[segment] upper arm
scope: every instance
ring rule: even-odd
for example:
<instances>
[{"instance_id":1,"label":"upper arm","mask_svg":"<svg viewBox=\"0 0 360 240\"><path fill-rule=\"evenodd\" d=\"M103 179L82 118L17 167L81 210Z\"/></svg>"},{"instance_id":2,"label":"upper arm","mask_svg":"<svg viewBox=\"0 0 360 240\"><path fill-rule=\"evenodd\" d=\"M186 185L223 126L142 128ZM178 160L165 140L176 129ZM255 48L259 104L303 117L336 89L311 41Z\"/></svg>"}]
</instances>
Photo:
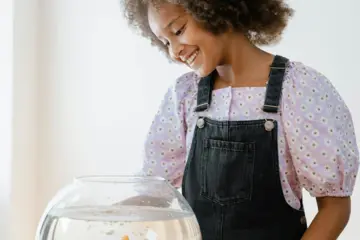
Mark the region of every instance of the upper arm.
<instances>
[{"instance_id":1,"label":"upper arm","mask_svg":"<svg viewBox=\"0 0 360 240\"><path fill-rule=\"evenodd\" d=\"M144 145L144 157L143 172L148 175L154 175L163 177L176 187L180 187L186 160L186 126L185 119L184 98L193 80L187 75L183 75L174 86L169 88L152 123Z\"/></svg>"}]
</instances>

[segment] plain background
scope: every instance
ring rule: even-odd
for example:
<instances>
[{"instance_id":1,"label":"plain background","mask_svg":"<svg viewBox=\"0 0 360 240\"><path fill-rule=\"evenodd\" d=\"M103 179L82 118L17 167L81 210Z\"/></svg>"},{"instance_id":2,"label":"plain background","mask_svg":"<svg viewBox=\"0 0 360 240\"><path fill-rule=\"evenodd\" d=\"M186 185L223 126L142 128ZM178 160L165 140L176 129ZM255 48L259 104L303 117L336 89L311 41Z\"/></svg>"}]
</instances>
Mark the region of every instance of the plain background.
<instances>
[{"instance_id":1,"label":"plain background","mask_svg":"<svg viewBox=\"0 0 360 240\"><path fill-rule=\"evenodd\" d=\"M47 203L60 188L72 181L75 176L89 174L129 174L138 169L141 161L141 148L146 132L168 86L177 77L189 69L171 64L145 41L134 35L128 30L120 14L118 0L0 0L0 187L0 239L23 240L33 239L39 218ZM332 81L347 103L352 112L357 134L360 138L359 86L360 29L355 23L360 21L360 2L355 0L322 0L308 1L294 0L289 2L296 12L280 44L266 49L304 63L322 72ZM353 207L351 220L341 239L358 239L360 215L360 185L357 185L353 197ZM310 222L317 210L315 200L305 193L306 212Z\"/></svg>"}]
</instances>

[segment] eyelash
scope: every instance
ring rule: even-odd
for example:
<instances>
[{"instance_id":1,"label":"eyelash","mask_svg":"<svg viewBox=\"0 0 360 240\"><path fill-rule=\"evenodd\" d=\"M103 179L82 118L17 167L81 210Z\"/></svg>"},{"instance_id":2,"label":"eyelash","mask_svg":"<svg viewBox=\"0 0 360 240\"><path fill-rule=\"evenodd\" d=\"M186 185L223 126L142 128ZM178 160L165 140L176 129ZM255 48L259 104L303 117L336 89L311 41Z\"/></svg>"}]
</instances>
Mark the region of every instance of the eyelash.
<instances>
[{"instance_id":1,"label":"eyelash","mask_svg":"<svg viewBox=\"0 0 360 240\"><path fill-rule=\"evenodd\" d=\"M174 34L177 36L181 35L183 32L185 28L185 25L184 25Z\"/></svg>"},{"instance_id":2,"label":"eyelash","mask_svg":"<svg viewBox=\"0 0 360 240\"><path fill-rule=\"evenodd\" d=\"M176 36L180 36L184 31L186 25L183 25L175 34ZM171 43L167 42L165 44L166 46L170 46L168 45Z\"/></svg>"}]
</instances>

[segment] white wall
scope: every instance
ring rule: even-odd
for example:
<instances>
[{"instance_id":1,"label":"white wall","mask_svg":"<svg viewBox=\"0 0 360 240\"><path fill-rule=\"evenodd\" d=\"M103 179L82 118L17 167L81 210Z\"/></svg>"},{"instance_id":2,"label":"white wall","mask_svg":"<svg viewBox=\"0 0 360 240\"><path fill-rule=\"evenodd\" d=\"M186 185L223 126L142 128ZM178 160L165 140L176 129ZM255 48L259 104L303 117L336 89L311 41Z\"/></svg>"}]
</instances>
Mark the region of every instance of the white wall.
<instances>
[{"instance_id":1,"label":"white wall","mask_svg":"<svg viewBox=\"0 0 360 240\"><path fill-rule=\"evenodd\" d=\"M58 188L77 175L90 174L119 174L133 172L139 165L142 140L165 90L169 82L182 72L178 68L169 66L167 71L157 76L156 73L168 62L157 55L156 50L149 49L144 42L133 37L122 21L119 6L117 0L107 1L72 0L48 1L43 0L41 4L40 29L40 86L39 92L40 132L39 184L39 209L43 208L45 204ZM160 90L154 88L153 84L159 85ZM145 92L148 88L152 92Z\"/></svg>"},{"instance_id":2,"label":"white wall","mask_svg":"<svg viewBox=\"0 0 360 240\"><path fill-rule=\"evenodd\" d=\"M11 179L11 174L12 138L11 134L12 124L12 91L13 87L12 82L12 65L13 55L12 51L13 43L13 22L12 24L13 12L12 1L0 1L0 30L1 28L0 37L0 107L1 111L0 124L0 217L0 239L8 239L10 233L7 226L10 214L9 207L10 209Z\"/></svg>"},{"instance_id":3,"label":"white wall","mask_svg":"<svg viewBox=\"0 0 360 240\"><path fill-rule=\"evenodd\" d=\"M37 132L37 90L38 86L37 81L37 21L37 0L13 0L14 15L13 22L13 82L13 91L12 146L12 167L11 190L11 225L7 223L11 230L10 240L24 240L34 236L37 222L33 220L38 218L35 208L37 195Z\"/></svg>"},{"instance_id":4,"label":"white wall","mask_svg":"<svg viewBox=\"0 0 360 240\"><path fill-rule=\"evenodd\" d=\"M15 61L13 83L10 71L0 71L0 109L5 109L6 117L0 117L1 176L0 215L7 208L3 203L9 204L10 186L12 182L13 215L22 227L27 223L24 232L13 235L13 239L30 240L38 219L46 204L57 190L77 175L90 174L119 174L132 172L139 166L141 145L147 129L168 84L186 69L171 65L144 41L132 35L124 24L119 13L118 0L19 0L15 6L15 43L18 48L14 53ZM345 99L353 113L357 134L360 139L360 111L355 108L358 101L357 90L360 84L357 80L360 33L352 23L359 22L360 16L355 12L360 6L360 2L353 0L343 0L340 6L336 0L319 0L310 3L298 0L290 1L297 11L281 44L270 49L291 58L302 61L323 72L331 79ZM0 6L1 20L0 24L4 24L8 34L0 37L0 66L11 69L11 10L11 5L3 5L2 1ZM356 203L360 198L360 184L354 194L352 219L342 238L347 240L356 239L357 223L360 219L360 207ZM316 212L315 200L307 196L305 202L310 220ZM13 167L13 176L8 175L11 171L11 140L14 146ZM2 224L0 217L0 231L4 230L7 225ZM10 130L14 123L13 141ZM20 166L28 166L28 170L20 170ZM10 93L15 85L14 98ZM10 120L14 108L14 122ZM24 210L24 220L19 217ZM30 183L26 189L23 183ZM0 233L0 239L5 239Z\"/></svg>"}]
</instances>

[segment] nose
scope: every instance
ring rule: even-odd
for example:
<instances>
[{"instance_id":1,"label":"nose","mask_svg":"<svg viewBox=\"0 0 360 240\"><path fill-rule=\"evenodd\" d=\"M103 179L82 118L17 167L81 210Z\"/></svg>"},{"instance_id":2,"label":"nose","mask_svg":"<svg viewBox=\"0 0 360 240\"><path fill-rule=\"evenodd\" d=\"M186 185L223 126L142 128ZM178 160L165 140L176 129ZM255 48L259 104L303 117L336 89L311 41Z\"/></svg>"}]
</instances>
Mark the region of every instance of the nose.
<instances>
[{"instance_id":1,"label":"nose","mask_svg":"<svg viewBox=\"0 0 360 240\"><path fill-rule=\"evenodd\" d=\"M170 56L175 60L181 60L180 58L181 54L184 49L184 46L182 44L178 43L174 42L176 43L170 43L169 50Z\"/></svg>"}]
</instances>

